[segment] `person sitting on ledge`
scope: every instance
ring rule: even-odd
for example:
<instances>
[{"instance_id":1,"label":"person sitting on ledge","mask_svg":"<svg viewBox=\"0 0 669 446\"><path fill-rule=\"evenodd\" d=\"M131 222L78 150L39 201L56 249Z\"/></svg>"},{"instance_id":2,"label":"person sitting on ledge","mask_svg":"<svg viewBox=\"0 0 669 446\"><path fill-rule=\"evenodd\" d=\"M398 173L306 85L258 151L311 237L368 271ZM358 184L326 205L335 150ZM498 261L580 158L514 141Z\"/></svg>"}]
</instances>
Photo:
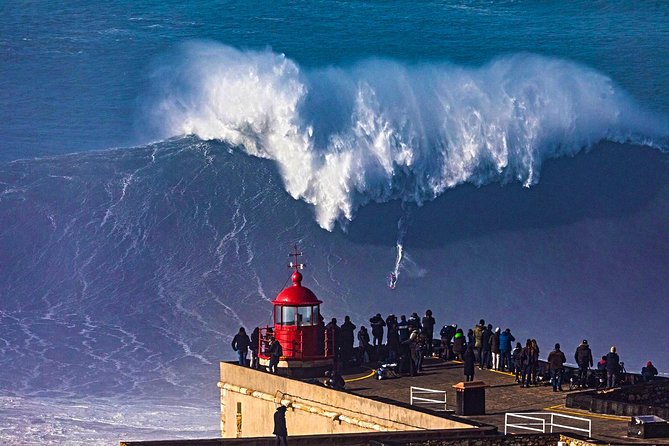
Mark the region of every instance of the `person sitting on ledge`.
<instances>
[{"instance_id":1,"label":"person sitting on ledge","mask_svg":"<svg viewBox=\"0 0 669 446\"><path fill-rule=\"evenodd\" d=\"M656 375L658 375L658 371L654 366L651 361L646 362L646 366L642 368L641 373L641 377L642 375L643 382L648 382L653 380Z\"/></svg>"}]
</instances>

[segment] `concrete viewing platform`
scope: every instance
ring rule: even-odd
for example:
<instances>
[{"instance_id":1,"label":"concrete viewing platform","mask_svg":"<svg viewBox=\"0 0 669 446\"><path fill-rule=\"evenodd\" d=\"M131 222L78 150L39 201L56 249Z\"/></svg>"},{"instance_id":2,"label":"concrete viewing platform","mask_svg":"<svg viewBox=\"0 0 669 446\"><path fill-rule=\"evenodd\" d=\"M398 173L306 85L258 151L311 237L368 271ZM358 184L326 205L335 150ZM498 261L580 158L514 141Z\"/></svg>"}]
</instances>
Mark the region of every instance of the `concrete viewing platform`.
<instances>
[{"instance_id":1,"label":"concrete viewing platform","mask_svg":"<svg viewBox=\"0 0 669 446\"><path fill-rule=\"evenodd\" d=\"M548 384L522 388L509 373L476 369L475 382L463 384L463 365L459 362L426 357L423 371L417 376L401 376L379 380L374 369L361 367L345 371L346 390L340 391L323 386L323 379L295 379L225 362L220 363L221 438L210 439L121 442L125 446L172 446L183 445L206 446L243 445L268 446L273 444L272 420L277 407L286 406L285 418L292 445L397 446L569 446L657 444L669 444L669 425L660 418L654 423L646 418L643 425L630 425L631 415L662 415L669 407L669 379L647 384L638 384L608 391L574 391L554 392ZM411 404L411 387L434 393L420 394L419 398L441 400L441 404ZM605 409L614 416L573 407ZM635 435L660 438L627 437L631 426Z\"/></svg>"},{"instance_id":2,"label":"concrete viewing platform","mask_svg":"<svg viewBox=\"0 0 669 446\"><path fill-rule=\"evenodd\" d=\"M605 444L669 444L669 438L638 439L627 436L629 416L616 416L593 413L589 411L565 407L566 394L578 392L568 392L568 385L563 385L564 392L553 392L551 385L541 385L522 388L515 380L515 376L509 373L489 370L477 370L473 380L485 382L485 415L457 415L462 418L498 427L500 434L505 432L505 413L534 413L539 412L554 413L591 419L592 438L600 440ZM456 390L452 386L464 380L462 364L456 361L445 361L435 358L425 358L423 372L416 376L407 376L378 380L368 372L344 376L347 382L346 391L358 395L391 403L410 405L411 386L446 391L448 410L456 410ZM528 431L510 429L508 433L528 433Z\"/></svg>"}]
</instances>

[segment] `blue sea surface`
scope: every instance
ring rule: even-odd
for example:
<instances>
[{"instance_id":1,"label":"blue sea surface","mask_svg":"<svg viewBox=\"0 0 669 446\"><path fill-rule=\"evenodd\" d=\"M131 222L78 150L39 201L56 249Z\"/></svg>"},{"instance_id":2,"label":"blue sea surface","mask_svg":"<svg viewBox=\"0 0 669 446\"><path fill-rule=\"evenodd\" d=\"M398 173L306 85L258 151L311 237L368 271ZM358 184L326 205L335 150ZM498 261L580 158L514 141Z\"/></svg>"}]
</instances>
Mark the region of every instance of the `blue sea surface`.
<instances>
[{"instance_id":1,"label":"blue sea surface","mask_svg":"<svg viewBox=\"0 0 669 446\"><path fill-rule=\"evenodd\" d=\"M535 2L526 1L94 2L4 2L0 4L0 420L0 440L6 444L117 444L121 440L215 437L219 434L218 360L234 358L230 343L238 328L270 324L271 301L287 282L286 253L297 243L306 255L305 285L318 294L326 318L349 315L358 326L378 312L404 314L432 309L439 325L455 323L467 329L483 318L498 327L510 327L518 340L537 338L544 359L556 341L569 354L586 337L598 357L615 344L629 371L637 371L650 359L665 374L669 369L666 325L669 253L669 3L614 1ZM397 289L386 286L390 271L397 275Z\"/></svg>"}]
</instances>

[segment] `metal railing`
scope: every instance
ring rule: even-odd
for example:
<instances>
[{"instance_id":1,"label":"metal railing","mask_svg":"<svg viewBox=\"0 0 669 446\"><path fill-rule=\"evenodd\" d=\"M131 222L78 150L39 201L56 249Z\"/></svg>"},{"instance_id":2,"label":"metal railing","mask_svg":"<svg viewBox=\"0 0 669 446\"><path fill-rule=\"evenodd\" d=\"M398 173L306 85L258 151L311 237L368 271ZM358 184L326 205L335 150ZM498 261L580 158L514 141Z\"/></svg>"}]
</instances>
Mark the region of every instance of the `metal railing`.
<instances>
[{"instance_id":1,"label":"metal railing","mask_svg":"<svg viewBox=\"0 0 669 446\"><path fill-rule=\"evenodd\" d=\"M412 386L410 392L410 405L416 405L431 406L427 408L435 406L438 408L432 410L441 411L447 411L447 398L446 391L430 389ZM425 397L425 395L433 395L438 397L434 398Z\"/></svg>"},{"instance_id":2,"label":"metal railing","mask_svg":"<svg viewBox=\"0 0 669 446\"><path fill-rule=\"evenodd\" d=\"M298 328L292 333L280 333L276 331L271 327L260 328L259 337L259 356L263 358L268 358L267 352L271 343L271 336L275 336L281 345L283 350L282 358L303 359L307 358L304 353L305 345L304 332ZM329 330L325 329L322 333L323 338L317 341L320 352L317 357L332 358L335 354L335 335Z\"/></svg>"},{"instance_id":3,"label":"metal railing","mask_svg":"<svg viewBox=\"0 0 669 446\"><path fill-rule=\"evenodd\" d=\"M589 439L591 436L591 419L572 416L549 412L541 412L537 413L505 413L505 436L508 432L509 428L514 428L528 430L537 432L546 433L546 427L550 428L549 432L553 433L555 428L561 428L573 431L587 433ZM559 424L569 422L560 420L573 420L587 424L587 428L564 424ZM528 420L524 422L517 422L509 423L510 419Z\"/></svg>"}]
</instances>

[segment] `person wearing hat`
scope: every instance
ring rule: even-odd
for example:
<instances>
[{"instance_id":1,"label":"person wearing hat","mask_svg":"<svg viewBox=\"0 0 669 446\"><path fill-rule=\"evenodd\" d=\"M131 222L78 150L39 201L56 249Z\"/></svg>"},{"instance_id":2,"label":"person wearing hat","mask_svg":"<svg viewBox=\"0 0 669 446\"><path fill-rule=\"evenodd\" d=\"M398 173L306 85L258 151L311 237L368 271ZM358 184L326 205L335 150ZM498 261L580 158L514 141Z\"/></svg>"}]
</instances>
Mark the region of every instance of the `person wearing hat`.
<instances>
[{"instance_id":1,"label":"person wearing hat","mask_svg":"<svg viewBox=\"0 0 669 446\"><path fill-rule=\"evenodd\" d=\"M275 436L275 445L287 446L287 430L285 414L287 409L286 406L280 405L276 410L274 416L274 428L273 433Z\"/></svg>"},{"instance_id":2,"label":"person wearing hat","mask_svg":"<svg viewBox=\"0 0 669 446\"><path fill-rule=\"evenodd\" d=\"M653 380L656 375L658 375L658 371L654 366L651 361L647 361L646 366L642 368L641 373L642 378L644 382L648 382Z\"/></svg>"},{"instance_id":3,"label":"person wearing hat","mask_svg":"<svg viewBox=\"0 0 669 446\"><path fill-rule=\"evenodd\" d=\"M574 355L575 360L579 368L578 373L577 380L579 387L586 387L587 383L588 369L593 366L593 359L591 350L589 347L588 342L585 338L577 348Z\"/></svg>"}]
</instances>

